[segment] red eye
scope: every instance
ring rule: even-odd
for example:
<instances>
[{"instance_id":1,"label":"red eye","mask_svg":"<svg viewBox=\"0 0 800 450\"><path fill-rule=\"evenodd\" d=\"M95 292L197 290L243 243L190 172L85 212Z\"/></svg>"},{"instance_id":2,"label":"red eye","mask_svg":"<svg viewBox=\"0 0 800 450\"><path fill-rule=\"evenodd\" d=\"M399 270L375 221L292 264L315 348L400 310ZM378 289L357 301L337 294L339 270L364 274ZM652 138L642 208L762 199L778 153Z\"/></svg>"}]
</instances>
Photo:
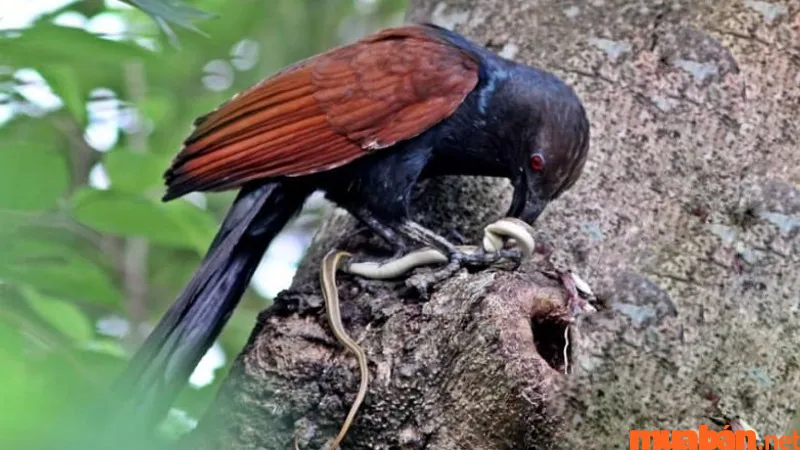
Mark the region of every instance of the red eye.
<instances>
[{"instance_id":1,"label":"red eye","mask_svg":"<svg viewBox=\"0 0 800 450\"><path fill-rule=\"evenodd\" d=\"M536 154L531 157L530 164L531 168L535 171L540 171L544 168L545 164L545 162L543 156L538 154Z\"/></svg>"}]
</instances>

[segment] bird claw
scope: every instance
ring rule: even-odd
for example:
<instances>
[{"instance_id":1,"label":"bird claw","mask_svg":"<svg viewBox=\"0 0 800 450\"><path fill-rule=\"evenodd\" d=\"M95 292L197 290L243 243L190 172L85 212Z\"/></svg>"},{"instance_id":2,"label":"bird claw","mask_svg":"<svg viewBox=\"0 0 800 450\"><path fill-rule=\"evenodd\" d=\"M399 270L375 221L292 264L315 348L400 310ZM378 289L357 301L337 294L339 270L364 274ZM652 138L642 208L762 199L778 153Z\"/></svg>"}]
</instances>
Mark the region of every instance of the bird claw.
<instances>
[{"instance_id":1,"label":"bird claw","mask_svg":"<svg viewBox=\"0 0 800 450\"><path fill-rule=\"evenodd\" d=\"M405 284L419 292L423 298L428 298L431 286L448 278L461 268L482 269L492 266L503 260L511 262L511 270L515 270L520 266L523 259L532 253L534 246L530 230L516 221L508 218L489 225L483 230L485 234L480 246L457 246L413 222L405 222L400 228L404 234L424 244L423 248L400 255L402 242L397 242L395 255L381 262L373 261L361 261L357 256L341 269L347 272L362 277L382 280L396 278L422 266L447 264L443 268L415 275L407 279ZM506 247L512 240L517 244L513 247Z\"/></svg>"},{"instance_id":2,"label":"bird claw","mask_svg":"<svg viewBox=\"0 0 800 450\"><path fill-rule=\"evenodd\" d=\"M522 253L516 250L504 250L506 249L495 252L485 252L481 251L473 253L468 253L459 251L455 251L450 254L448 263L445 267L429 272L415 274L407 279L405 283L408 287L413 288L420 296L424 300L429 299L431 288L435 285L447 279L464 267L479 268L486 268L494 265L503 260L507 260L513 263L512 270L516 270L521 264L523 257Z\"/></svg>"},{"instance_id":3,"label":"bird claw","mask_svg":"<svg viewBox=\"0 0 800 450\"><path fill-rule=\"evenodd\" d=\"M459 231L454 227L452 227L447 231L449 231L449 235L451 235L454 242L459 245L467 245L468 241L469 241L466 236L465 236Z\"/></svg>"},{"instance_id":4,"label":"bird claw","mask_svg":"<svg viewBox=\"0 0 800 450\"><path fill-rule=\"evenodd\" d=\"M513 270L517 269L521 264L523 257L522 253L517 250L504 249L494 252L479 251L472 253L468 253L457 251L451 253L450 260L466 266L477 268L485 268L493 265L502 260L507 260L513 263Z\"/></svg>"}]
</instances>

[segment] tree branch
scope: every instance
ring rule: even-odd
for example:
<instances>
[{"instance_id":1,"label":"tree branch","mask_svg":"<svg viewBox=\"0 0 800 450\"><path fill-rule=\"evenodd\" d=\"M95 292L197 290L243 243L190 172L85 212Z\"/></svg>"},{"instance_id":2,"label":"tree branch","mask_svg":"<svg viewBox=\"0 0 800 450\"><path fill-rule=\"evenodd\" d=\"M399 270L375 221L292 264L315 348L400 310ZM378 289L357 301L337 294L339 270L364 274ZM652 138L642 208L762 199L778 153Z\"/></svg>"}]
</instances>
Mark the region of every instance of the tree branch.
<instances>
[{"instance_id":1,"label":"tree branch","mask_svg":"<svg viewBox=\"0 0 800 450\"><path fill-rule=\"evenodd\" d=\"M559 437L560 425L552 419L553 398L565 372L565 335L571 320L562 286L532 269L533 262L522 271L488 270L473 274L462 271L439 286L428 301L423 301L401 281L394 283L362 281L340 274L339 283L345 326L368 354L371 376L370 391L353 427L344 442L347 448L471 449L514 448L546 448ZM359 378L355 359L334 340L325 319L316 276L311 276L319 259L311 256L292 289L281 293L272 307L261 314L248 345L235 364L215 404L196 432L185 441L186 448L218 449L289 448L296 433L302 448L319 448L336 433L356 393ZM349 217L340 216L326 222L313 253L334 246L362 253L373 245L362 235L353 236Z\"/></svg>"},{"instance_id":2,"label":"tree branch","mask_svg":"<svg viewBox=\"0 0 800 450\"><path fill-rule=\"evenodd\" d=\"M147 266L149 249L148 241L144 238L128 238L123 241L122 272L123 282L127 300L126 304L130 320L135 326L147 319L147 306L148 284ZM125 81L128 97L134 105L141 105L146 95L146 83L144 67L140 62L129 61L124 65ZM147 152L147 133L139 122L139 128L129 135L130 149L135 152Z\"/></svg>"}]
</instances>

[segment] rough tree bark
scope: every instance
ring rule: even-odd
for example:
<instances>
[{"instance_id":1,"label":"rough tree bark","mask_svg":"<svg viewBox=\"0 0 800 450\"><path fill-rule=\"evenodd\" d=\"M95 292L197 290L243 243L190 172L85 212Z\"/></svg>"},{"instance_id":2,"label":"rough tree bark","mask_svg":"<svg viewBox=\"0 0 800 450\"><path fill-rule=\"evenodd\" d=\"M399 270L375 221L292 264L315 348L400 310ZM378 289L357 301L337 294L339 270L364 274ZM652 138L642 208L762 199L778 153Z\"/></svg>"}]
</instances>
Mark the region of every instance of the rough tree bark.
<instances>
[{"instance_id":1,"label":"rough tree bark","mask_svg":"<svg viewBox=\"0 0 800 450\"><path fill-rule=\"evenodd\" d=\"M434 21L456 29L510 57L550 69L574 85L587 106L592 124L592 149L583 177L572 191L550 207L537 224L538 240L554 248L554 261L581 274L599 295L601 311L578 320L571 340L573 373L563 377L564 293L536 270L542 263L533 261L514 274L496 270L458 275L440 285L427 302L399 284L341 281L346 326L368 352L373 379L365 406L345 443L345 448L515 449L538 448L613 448L625 446L630 428L695 428L713 416L740 416L763 434L785 434L800 403L800 159L798 111L800 103L800 1L711 1L411 0L410 19ZM318 259L331 245L358 250L369 244L352 231L352 221L339 215L325 225L290 290L261 315L248 346L240 355L213 408L188 441L194 447L236 449L285 449L296 428L304 448L315 448L335 433L354 395L358 380L354 359L335 343L325 323L316 281ZM418 205L433 226L453 217L463 233L473 240L484 223L501 215L507 202L507 185L483 180L433 182Z\"/></svg>"}]
</instances>

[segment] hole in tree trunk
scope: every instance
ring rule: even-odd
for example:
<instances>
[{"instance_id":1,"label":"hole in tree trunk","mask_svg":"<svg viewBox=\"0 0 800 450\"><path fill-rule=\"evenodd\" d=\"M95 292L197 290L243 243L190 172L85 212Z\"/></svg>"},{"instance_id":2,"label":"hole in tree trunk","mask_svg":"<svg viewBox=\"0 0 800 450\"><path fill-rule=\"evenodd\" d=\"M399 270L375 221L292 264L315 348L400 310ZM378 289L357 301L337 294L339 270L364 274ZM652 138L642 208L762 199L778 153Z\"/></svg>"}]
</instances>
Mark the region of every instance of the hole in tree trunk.
<instances>
[{"instance_id":1,"label":"hole in tree trunk","mask_svg":"<svg viewBox=\"0 0 800 450\"><path fill-rule=\"evenodd\" d=\"M567 343L566 337L568 332L568 323L556 320L551 316L542 318L532 318L531 325L535 347L540 356L554 369L563 374L568 361L571 362L572 356L572 345L567 346L565 355L565 347Z\"/></svg>"}]
</instances>

